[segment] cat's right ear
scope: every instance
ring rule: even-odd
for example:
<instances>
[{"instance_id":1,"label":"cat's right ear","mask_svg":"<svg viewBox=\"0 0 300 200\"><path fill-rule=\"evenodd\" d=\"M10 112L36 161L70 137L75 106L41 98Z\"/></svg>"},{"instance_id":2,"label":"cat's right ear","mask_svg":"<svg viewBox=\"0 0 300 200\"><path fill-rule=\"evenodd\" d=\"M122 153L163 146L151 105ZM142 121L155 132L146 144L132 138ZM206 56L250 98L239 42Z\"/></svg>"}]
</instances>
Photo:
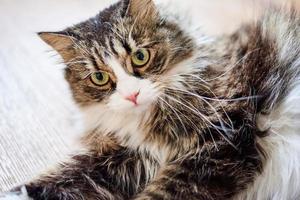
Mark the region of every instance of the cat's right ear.
<instances>
[{"instance_id":1,"label":"cat's right ear","mask_svg":"<svg viewBox=\"0 0 300 200\"><path fill-rule=\"evenodd\" d=\"M61 55L64 60L68 60L72 57L74 53L74 49L73 47L75 39L75 38L71 36L65 32L39 32L38 34L40 38L54 49Z\"/></svg>"}]
</instances>

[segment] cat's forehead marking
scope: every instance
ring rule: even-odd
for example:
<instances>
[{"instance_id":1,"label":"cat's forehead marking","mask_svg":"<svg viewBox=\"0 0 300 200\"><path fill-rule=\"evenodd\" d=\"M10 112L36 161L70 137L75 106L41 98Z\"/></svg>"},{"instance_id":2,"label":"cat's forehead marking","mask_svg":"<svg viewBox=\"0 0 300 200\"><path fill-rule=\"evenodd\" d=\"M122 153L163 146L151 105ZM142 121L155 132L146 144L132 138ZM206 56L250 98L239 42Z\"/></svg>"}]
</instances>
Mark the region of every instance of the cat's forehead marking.
<instances>
[{"instance_id":1,"label":"cat's forehead marking","mask_svg":"<svg viewBox=\"0 0 300 200\"><path fill-rule=\"evenodd\" d=\"M131 48L135 50L136 49L137 49L136 41L133 39L131 33L128 38L128 43Z\"/></svg>"},{"instance_id":2,"label":"cat's forehead marking","mask_svg":"<svg viewBox=\"0 0 300 200\"><path fill-rule=\"evenodd\" d=\"M96 69L101 69L104 64L102 58L101 54L100 56L98 52L100 51L96 50L96 48L92 48L92 55L90 56L93 56L89 59L91 59L95 62L91 62L92 64L93 65L89 67L89 69L93 69L98 70Z\"/></svg>"},{"instance_id":3,"label":"cat's forehead marking","mask_svg":"<svg viewBox=\"0 0 300 200\"><path fill-rule=\"evenodd\" d=\"M128 64L126 61L127 60L130 53L126 48L124 45L124 41L129 47L131 52L132 51L136 51L137 47L136 42L132 37L131 33L128 37L123 37L121 42L118 38L109 37L105 37L104 44L101 44L96 41L93 42L91 50L91 56L93 57L89 58L92 60L87 67L90 71L104 70L110 72L121 75L121 78L126 72L126 70L124 70L124 67L127 68L127 66L123 66L123 64L121 63ZM120 62L123 61L125 62Z\"/></svg>"},{"instance_id":4,"label":"cat's forehead marking","mask_svg":"<svg viewBox=\"0 0 300 200\"><path fill-rule=\"evenodd\" d=\"M113 47L115 51L118 55L118 56L123 57L125 57L127 54L127 52L123 45L119 40L115 39L112 40Z\"/></svg>"},{"instance_id":5,"label":"cat's forehead marking","mask_svg":"<svg viewBox=\"0 0 300 200\"><path fill-rule=\"evenodd\" d=\"M111 68L111 69L115 75L117 79L121 80L126 79L127 76L128 78L128 74L127 74L119 60L114 56L108 56L110 57L106 57L105 60L106 65Z\"/></svg>"}]
</instances>

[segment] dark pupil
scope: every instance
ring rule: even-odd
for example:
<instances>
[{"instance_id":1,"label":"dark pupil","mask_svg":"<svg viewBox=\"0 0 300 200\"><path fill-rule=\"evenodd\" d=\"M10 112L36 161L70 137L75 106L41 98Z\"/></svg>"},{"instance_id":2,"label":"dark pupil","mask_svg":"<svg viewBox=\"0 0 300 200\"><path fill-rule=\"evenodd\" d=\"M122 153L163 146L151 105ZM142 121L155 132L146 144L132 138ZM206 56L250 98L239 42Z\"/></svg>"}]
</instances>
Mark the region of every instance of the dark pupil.
<instances>
[{"instance_id":1,"label":"dark pupil","mask_svg":"<svg viewBox=\"0 0 300 200\"><path fill-rule=\"evenodd\" d=\"M102 73L96 73L96 78L101 81L102 79L103 81L103 77Z\"/></svg>"},{"instance_id":2,"label":"dark pupil","mask_svg":"<svg viewBox=\"0 0 300 200\"><path fill-rule=\"evenodd\" d=\"M141 51L137 51L139 52L136 52L136 57L138 60L143 61L145 57L143 53Z\"/></svg>"}]
</instances>

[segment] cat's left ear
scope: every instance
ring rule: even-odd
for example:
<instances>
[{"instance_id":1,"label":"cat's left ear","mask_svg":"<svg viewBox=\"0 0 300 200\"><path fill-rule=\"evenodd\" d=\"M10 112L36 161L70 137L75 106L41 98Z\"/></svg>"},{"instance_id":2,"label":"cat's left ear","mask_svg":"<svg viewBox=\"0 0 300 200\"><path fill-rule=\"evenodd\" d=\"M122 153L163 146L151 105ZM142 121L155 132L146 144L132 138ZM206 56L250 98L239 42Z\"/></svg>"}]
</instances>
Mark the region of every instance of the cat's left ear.
<instances>
[{"instance_id":1,"label":"cat's left ear","mask_svg":"<svg viewBox=\"0 0 300 200\"><path fill-rule=\"evenodd\" d=\"M157 9L153 1L154 0L129 0L128 3L126 14L128 16L134 17L135 18L141 22L143 22L147 23L153 21L154 21L158 18L159 14Z\"/></svg>"},{"instance_id":2,"label":"cat's left ear","mask_svg":"<svg viewBox=\"0 0 300 200\"><path fill-rule=\"evenodd\" d=\"M39 32L38 34L42 40L52 47L54 49L61 55L64 60L68 60L72 57L74 56L74 51L75 51L73 47L75 39L75 38L71 36L65 32Z\"/></svg>"}]
</instances>

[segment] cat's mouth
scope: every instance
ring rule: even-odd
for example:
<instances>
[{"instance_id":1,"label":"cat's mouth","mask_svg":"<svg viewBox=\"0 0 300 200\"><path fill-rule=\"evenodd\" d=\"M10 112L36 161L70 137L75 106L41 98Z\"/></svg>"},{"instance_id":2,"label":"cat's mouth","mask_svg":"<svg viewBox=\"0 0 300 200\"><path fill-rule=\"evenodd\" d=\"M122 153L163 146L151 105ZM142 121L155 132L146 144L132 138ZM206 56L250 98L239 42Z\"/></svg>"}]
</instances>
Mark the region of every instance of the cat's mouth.
<instances>
[{"instance_id":1,"label":"cat's mouth","mask_svg":"<svg viewBox=\"0 0 300 200\"><path fill-rule=\"evenodd\" d=\"M118 106L114 107L110 106L111 109L120 113L120 115L124 114L125 113L140 114L148 111L149 110L156 104L157 100L157 99L153 97L153 98L145 100L141 98L142 99L137 98L136 100L130 100L127 102L125 103L124 101L124 105L119 107Z\"/></svg>"}]
</instances>

